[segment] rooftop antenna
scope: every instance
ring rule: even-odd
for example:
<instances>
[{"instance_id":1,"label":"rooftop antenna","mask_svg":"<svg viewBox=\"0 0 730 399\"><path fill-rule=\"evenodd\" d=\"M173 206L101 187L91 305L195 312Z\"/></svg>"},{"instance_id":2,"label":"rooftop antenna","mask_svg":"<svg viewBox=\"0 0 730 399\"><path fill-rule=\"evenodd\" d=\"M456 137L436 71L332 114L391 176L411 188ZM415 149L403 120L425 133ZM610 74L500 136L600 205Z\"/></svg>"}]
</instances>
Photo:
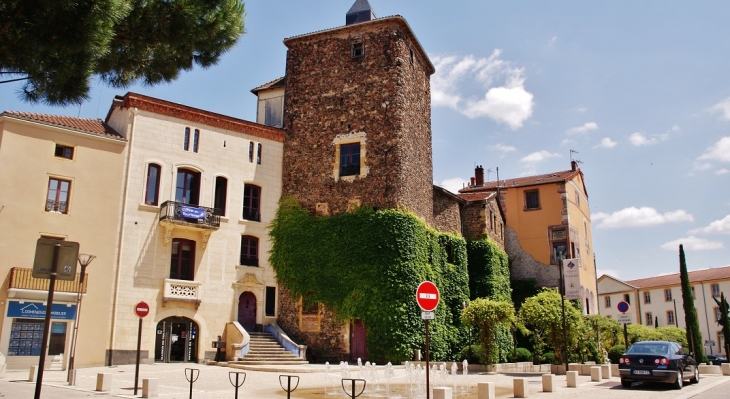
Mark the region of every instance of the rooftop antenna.
<instances>
[{"instance_id":1,"label":"rooftop antenna","mask_svg":"<svg viewBox=\"0 0 730 399\"><path fill-rule=\"evenodd\" d=\"M493 171L490 169L487 170L488 178L487 176L487 181L489 181L489 179L490 175Z\"/></svg>"},{"instance_id":2,"label":"rooftop antenna","mask_svg":"<svg viewBox=\"0 0 730 399\"><path fill-rule=\"evenodd\" d=\"M574 153L576 154L580 153L577 151L572 149L568 150L570 151L570 159L571 161L575 160L573 159L573 155Z\"/></svg>"}]
</instances>

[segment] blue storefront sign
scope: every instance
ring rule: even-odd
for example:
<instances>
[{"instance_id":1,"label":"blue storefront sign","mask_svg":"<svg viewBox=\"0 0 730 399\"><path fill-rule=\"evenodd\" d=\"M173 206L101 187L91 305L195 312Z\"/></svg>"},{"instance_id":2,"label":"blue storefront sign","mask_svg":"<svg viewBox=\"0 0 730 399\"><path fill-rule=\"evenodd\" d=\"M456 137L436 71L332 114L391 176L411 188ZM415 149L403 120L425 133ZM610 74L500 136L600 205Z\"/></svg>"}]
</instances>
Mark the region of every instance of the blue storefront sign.
<instances>
[{"instance_id":1,"label":"blue storefront sign","mask_svg":"<svg viewBox=\"0 0 730 399\"><path fill-rule=\"evenodd\" d=\"M26 301L22 302L14 301L9 301L7 315L8 317L31 318L45 318L47 307L41 302L34 302ZM51 318L59 320L72 320L75 318L76 310L76 305L74 304L69 305L65 304L53 304L52 309Z\"/></svg>"},{"instance_id":2,"label":"blue storefront sign","mask_svg":"<svg viewBox=\"0 0 730 399\"><path fill-rule=\"evenodd\" d=\"M201 208L186 206L181 206L181 214L183 218L202 220L206 218L206 210Z\"/></svg>"}]
</instances>

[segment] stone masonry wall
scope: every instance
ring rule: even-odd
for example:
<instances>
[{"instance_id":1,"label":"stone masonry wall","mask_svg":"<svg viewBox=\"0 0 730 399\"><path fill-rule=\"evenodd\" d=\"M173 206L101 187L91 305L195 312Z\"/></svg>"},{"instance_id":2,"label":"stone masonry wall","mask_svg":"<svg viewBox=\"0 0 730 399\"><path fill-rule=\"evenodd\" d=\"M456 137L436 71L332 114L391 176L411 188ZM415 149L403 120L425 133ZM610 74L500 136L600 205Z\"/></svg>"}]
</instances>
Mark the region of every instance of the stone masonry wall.
<instances>
[{"instance_id":1,"label":"stone masonry wall","mask_svg":"<svg viewBox=\"0 0 730 399\"><path fill-rule=\"evenodd\" d=\"M433 194L434 203L433 208L433 227L438 230L442 231L455 233L461 235L462 228L460 206L459 202L441 192L441 191L434 189Z\"/></svg>"},{"instance_id":2,"label":"stone masonry wall","mask_svg":"<svg viewBox=\"0 0 730 399\"><path fill-rule=\"evenodd\" d=\"M506 251L511 262L510 275L512 280L519 280L532 278L536 280L538 286L555 287L559 287L559 269L557 265L545 265L536 260L527 252L521 248L517 234L512 228L506 227Z\"/></svg>"},{"instance_id":3,"label":"stone masonry wall","mask_svg":"<svg viewBox=\"0 0 730 399\"><path fill-rule=\"evenodd\" d=\"M487 237L504 249L505 247L505 242L503 233L505 224L500 212L495 198L494 197L484 201L474 201L467 204L462 211L462 221L464 228L464 235L466 239L477 240ZM497 219L492 223L490 220L490 214Z\"/></svg>"},{"instance_id":4,"label":"stone masonry wall","mask_svg":"<svg viewBox=\"0 0 730 399\"><path fill-rule=\"evenodd\" d=\"M411 65L411 44L400 23L387 21L352 25L327 32L287 40L288 51L286 73L285 125L286 129L283 182L284 194L293 195L308 209L314 212L317 203L326 203L331 214L346 212L349 200L359 199L363 205L381 208L403 208L414 213L430 224L433 218L429 74L417 56ZM349 181L332 176L337 164L333 140L336 136L353 132L365 134L365 157L360 164L368 168L367 176ZM363 41L365 48L365 56L352 58L351 44Z\"/></svg>"}]
</instances>

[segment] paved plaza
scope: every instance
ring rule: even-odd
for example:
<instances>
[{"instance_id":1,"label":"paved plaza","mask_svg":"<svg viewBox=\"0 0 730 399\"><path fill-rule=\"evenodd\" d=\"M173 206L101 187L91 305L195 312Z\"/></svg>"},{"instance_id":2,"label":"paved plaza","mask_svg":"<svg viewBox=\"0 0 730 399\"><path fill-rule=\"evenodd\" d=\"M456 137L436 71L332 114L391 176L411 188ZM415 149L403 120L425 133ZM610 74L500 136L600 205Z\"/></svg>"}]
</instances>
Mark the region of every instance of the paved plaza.
<instances>
[{"instance_id":1,"label":"paved plaza","mask_svg":"<svg viewBox=\"0 0 730 399\"><path fill-rule=\"evenodd\" d=\"M140 366L140 387L136 397L133 393L135 365L77 369L77 386L67 386L65 371L45 371L41 399L67 399L97 397L139 398L142 394L141 383L143 378L157 378L159 386L159 398L170 399L184 399L189 397L189 385L184 375L186 367L200 369L199 379L194 384L192 397L197 399L234 398L234 389L229 380L229 372L246 372L246 380L239 392L238 398L287 398L286 394L279 384L279 378L282 374L299 376L299 385L290 398L346 398L340 385L341 374L338 365L330 366L329 376L324 365L313 365L290 367L258 367L254 369L244 370L226 367L191 364L153 364ZM566 388L565 376L556 376L556 390L552 393L542 392L540 374L514 373L505 374L487 373L472 373L467 376L457 375L454 399L477 399L477 382L495 382L498 398L513 398L512 379L518 377L528 378L529 397L548 398L685 398L698 397L715 398L713 392L730 392L730 378L722 376L703 376L698 384L688 385L679 391L660 385L638 385L629 390L621 388L619 379L615 377L592 383L588 376L579 376L578 388ZM417 398L411 393L418 382L408 381L408 374L404 366L394 367L389 394L383 380L385 369L378 365L378 371L381 381L377 384L370 382L360 398ZM0 381L0 397L17 399L34 398L35 383L28 382L28 371L8 371ZM110 393L95 391L97 377L99 373L113 374L113 380ZM360 378L356 366L350 366L351 378ZM453 387L454 381L450 375L446 379L447 386ZM443 381L437 376L437 383Z\"/></svg>"}]
</instances>

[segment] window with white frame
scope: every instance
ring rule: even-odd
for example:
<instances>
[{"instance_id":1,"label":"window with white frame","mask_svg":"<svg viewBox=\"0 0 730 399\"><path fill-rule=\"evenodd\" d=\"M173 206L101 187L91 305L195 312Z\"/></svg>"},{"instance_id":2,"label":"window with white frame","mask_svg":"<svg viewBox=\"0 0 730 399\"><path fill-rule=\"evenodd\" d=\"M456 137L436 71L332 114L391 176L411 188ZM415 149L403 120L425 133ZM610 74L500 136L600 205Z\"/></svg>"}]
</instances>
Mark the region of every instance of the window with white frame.
<instances>
[{"instance_id":1,"label":"window with white frame","mask_svg":"<svg viewBox=\"0 0 730 399\"><path fill-rule=\"evenodd\" d=\"M674 311L670 310L668 311L667 312L667 324L670 325L675 325L675 316Z\"/></svg>"},{"instance_id":2,"label":"window with white frame","mask_svg":"<svg viewBox=\"0 0 730 399\"><path fill-rule=\"evenodd\" d=\"M712 284L711 287L713 297L719 297L720 295L720 289L719 284Z\"/></svg>"},{"instance_id":3,"label":"window with white frame","mask_svg":"<svg viewBox=\"0 0 730 399\"><path fill-rule=\"evenodd\" d=\"M605 296L604 299L606 309L611 307L611 297L609 296Z\"/></svg>"},{"instance_id":4,"label":"window with white frame","mask_svg":"<svg viewBox=\"0 0 730 399\"><path fill-rule=\"evenodd\" d=\"M651 303L651 295L649 291L645 291L643 295L644 295L644 303L647 303L645 304Z\"/></svg>"},{"instance_id":5,"label":"window with white frame","mask_svg":"<svg viewBox=\"0 0 730 399\"><path fill-rule=\"evenodd\" d=\"M652 325L654 322L654 320L652 312L646 312L645 315L645 324L648 325Z\"/></svg>"},{"instance_id":6,"label":"window with white frame","mask_svg":"<svg viewBox=\"0 0 730 399\"><path fill-rule=\"evenodd\" d=\"M664 292L665 297L665 301L672 301L672 293L671 289L665 289Z\"/></svg>"}]
</instances>

